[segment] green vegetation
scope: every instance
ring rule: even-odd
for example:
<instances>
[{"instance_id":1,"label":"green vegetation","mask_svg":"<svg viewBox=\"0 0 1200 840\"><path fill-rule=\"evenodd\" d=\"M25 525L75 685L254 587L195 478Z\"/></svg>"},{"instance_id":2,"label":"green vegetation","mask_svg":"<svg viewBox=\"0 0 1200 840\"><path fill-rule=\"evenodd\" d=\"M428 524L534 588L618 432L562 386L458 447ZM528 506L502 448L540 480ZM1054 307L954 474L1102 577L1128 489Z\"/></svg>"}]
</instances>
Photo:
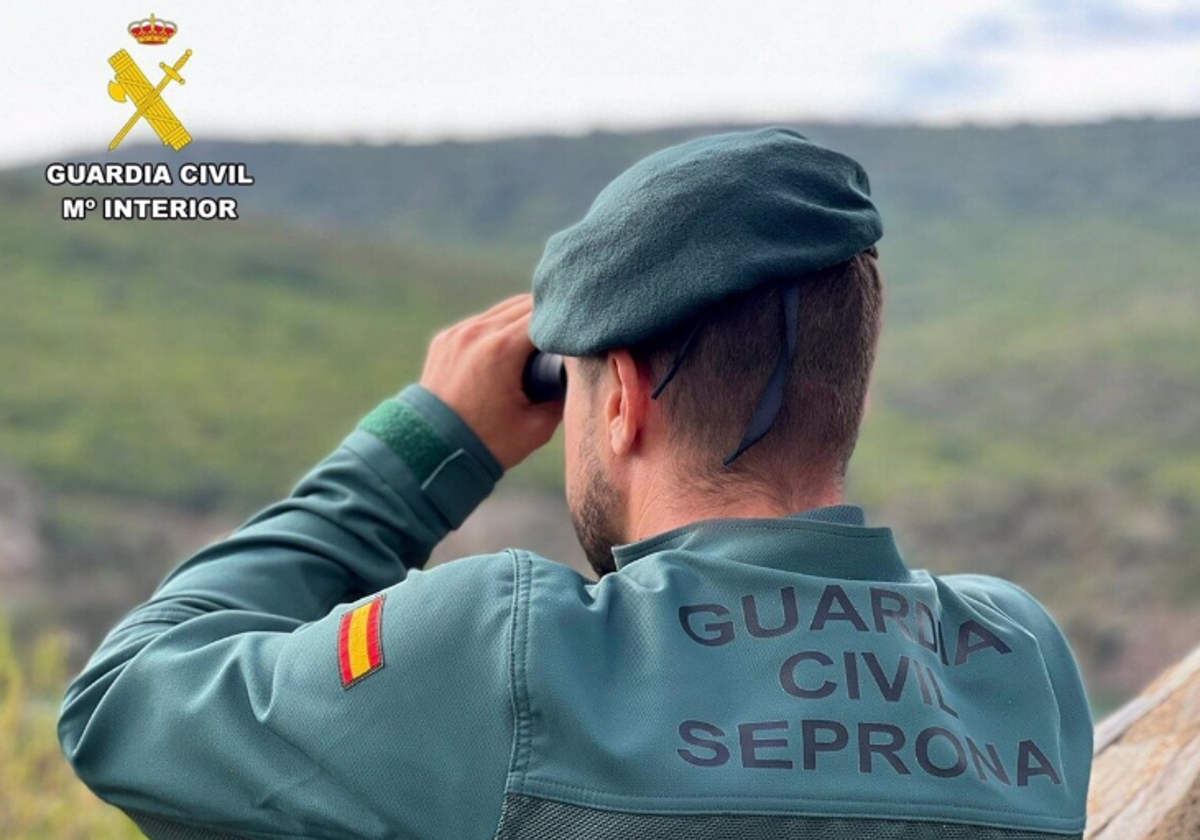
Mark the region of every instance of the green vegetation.
<instances>
[{"instance_id":1,"label":"green vegetation","mask_svg":"<svg viewBox=\"0 0 1200 840\"><path fill-rule=\"evenodd\" d=\"M54 727L65 681L63 645L58 635L44 635L27 649L14 647L6 617L0 612L0 836L22 840L133 840L144 837L129 819L94 796L87 788L80 784L63 758Z\"/></svg>"},{"instance_id":2,"label":"green vegetation","mask_svg":"<svg viewBox=\"0 0 1200 840\"><path fill-rule=\"evenodd\" d=\"M1074 218L1055 223L995 222L990 246L965 237L945 250L917 245L924 263L947 279L940 289L920 290L922 269L910 240L887 265L889 291L900 312L890 318L876 379L879 413L865 429L859 477L866 496L879 502L931 472L933 484L945 486L980 474L996 481L1033 480L1045 486L1086 486L1111 476L1123 476L1153 498L1200 498L1200 300L1195 233L1167 233L1153 225L1129 220ZM876 458L909 442L923 451L925 466L900 472L874 469Z\"/></svg>"},{"instance_id":3,"label":"green vegetation","mask_svg":"<svg viewBox=\"0 0 1200 840\"><path fill-rule=\"evenodd\" d=\"M291 232L259 224L228 226L177 226L60 222L50 195L11 185L0 192L0 251L5 262L0 302L0 357L8 361L0 385L0 450L51 489L86 490L171 501L195 508L240 510L280 494L379 401L419 376L424 348L437 328L459 315L523 288L517 269L496 260L372 244L348 236Z\"/></svg>"}]
</instances>

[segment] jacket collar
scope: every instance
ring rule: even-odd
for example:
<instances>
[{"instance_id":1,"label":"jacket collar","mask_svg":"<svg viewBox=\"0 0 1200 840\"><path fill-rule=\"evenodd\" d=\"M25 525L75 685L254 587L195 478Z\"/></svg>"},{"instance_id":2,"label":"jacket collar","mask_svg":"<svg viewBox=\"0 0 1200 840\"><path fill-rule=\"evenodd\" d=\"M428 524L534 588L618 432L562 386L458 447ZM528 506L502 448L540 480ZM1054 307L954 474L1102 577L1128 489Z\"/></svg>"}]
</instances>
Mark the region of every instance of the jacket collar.
<instances>
[{"instance_id":1,"label":"jacket collar","mask_svg":"<svg viewBox=\"0 0 1200 840\"><path fill-rule=\"evenodd\" d=\"M618 570L647 555L670 551L693 553L791 572L833 578L887 581L908 581L911 575L899 552L890 527L866 527L863 509L855 505L842 504L816 508L774 518L715 518L700 520L645 539L613 547L615 564Z\"/></svg>"}]
</instances>

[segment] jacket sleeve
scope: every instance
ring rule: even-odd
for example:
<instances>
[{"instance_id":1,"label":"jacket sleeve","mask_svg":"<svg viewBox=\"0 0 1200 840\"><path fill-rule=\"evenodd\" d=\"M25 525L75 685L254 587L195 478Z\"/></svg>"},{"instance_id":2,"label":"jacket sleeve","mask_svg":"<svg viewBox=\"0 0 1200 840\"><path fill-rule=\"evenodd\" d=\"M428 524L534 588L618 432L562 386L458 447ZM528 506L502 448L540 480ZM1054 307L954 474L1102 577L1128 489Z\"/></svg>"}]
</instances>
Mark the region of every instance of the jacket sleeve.
<instances>
[{"instance_id":1,"label":"jacket sleeve","mask_svg":"<svg viewBox=\"0 0 1200 840\"><path fill-rule=\"evenodd\" d=\"M503 469L465 423L429 391L414 384L379 406L282 500L263 509L225 539L209 545L174 569L146 602L130 611L111 630L65 693L57 729L63 752L81 779L100 797L126 811L151 838L273 837L326 838L417 836L490 837L498 817L513 734L506 655L512 611L514 565L508 552L470 558L420 571L436 543L463 520L492 489ZM363 655L364 635L348 642L349 614L380 596L371 656ZM356 644L354 668L367 674L349 681L347 645Z\"/></svg>"}]
</instances>

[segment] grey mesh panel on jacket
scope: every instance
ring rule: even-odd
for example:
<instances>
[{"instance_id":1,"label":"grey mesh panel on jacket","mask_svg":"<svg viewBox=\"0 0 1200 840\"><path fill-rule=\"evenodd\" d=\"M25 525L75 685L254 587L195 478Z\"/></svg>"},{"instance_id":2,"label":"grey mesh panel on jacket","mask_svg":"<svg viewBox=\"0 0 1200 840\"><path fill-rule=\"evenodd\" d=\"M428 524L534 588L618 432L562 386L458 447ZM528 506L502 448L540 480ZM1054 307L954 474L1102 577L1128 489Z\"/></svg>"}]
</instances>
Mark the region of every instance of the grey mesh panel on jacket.
<instances>
[{"instance_id":1,"label":"grey mesh panel on jacket","mask_svg":"<svg viewBox=\"0 0 1200 840\"><path fill-rule=\"evenodd\" d=\"M537 797L510 794L505 798L500 824L493 840L859 840L1081 840L1082 834L1057 834L950 823L905 820L897 821L852 818L749 814L698 814L676 815L625 812L590 808Z\"/></svg>"}]
</instances>

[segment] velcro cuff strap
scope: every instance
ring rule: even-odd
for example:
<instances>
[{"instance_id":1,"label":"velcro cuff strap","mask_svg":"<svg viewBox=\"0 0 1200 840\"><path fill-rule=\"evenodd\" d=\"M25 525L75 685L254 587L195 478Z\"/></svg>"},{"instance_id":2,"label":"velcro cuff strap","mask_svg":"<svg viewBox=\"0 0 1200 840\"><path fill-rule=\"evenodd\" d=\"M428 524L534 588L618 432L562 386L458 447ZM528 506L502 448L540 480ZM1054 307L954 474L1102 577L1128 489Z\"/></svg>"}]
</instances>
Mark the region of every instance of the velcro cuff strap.
<instances>
[{"instance_id":1,"label":"velcro cuff strap","mask_svg":"<svg viewBox=\"0 0 1200 840\"><path fill-rule=\"evenodd\" d=\"M419 482L423 482L440 464L450 451L449 446L428 421L408 404L394 399L389 399L380 404L361 421L360 428L370 432L382 441L405 462Z\"/></svg>"}]
</instances>

